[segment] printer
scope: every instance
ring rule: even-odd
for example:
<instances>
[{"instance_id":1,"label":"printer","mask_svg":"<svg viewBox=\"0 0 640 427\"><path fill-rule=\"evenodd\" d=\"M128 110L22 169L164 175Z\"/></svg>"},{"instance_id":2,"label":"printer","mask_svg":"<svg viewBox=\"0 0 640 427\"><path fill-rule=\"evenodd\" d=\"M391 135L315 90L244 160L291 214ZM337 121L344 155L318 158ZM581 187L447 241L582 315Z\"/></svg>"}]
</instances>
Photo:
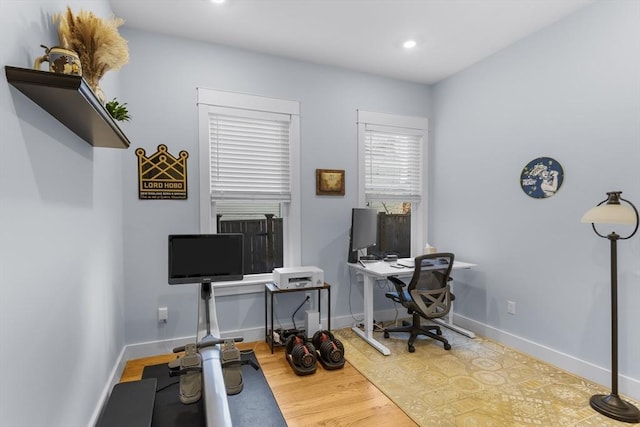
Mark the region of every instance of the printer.
<instances>
[{"instance_id":1,"label":"printer","mask_svg":"<svg viewBox=\"0 0 640 427\"><path fill-rule=\"evenodd\" d=\"M314 266L301 266L299 267L289 267L275 268L273 271L273 279L274 283L278 288L283 289L319 287L324 285L324 273L322 269Z\"/></svg>"}]
</instances>

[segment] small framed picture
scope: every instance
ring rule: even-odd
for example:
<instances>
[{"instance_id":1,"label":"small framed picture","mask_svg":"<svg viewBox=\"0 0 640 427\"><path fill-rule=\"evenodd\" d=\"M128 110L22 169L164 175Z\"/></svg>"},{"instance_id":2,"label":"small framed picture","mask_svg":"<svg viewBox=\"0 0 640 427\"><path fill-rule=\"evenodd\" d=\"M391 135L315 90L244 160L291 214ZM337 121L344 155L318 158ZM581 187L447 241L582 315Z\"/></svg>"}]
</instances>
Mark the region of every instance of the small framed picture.
<instances>
[{"instance_id":1,"label":"small framed picture","mask_svg":"<svg viewBox=\"0 0 640 427\"><path fill-rule=\"evenodd\" d=\"M339 195L343 196L345 193L345 170L323 169L316 169L316 195Z\"/></svg>"}]
</instances>

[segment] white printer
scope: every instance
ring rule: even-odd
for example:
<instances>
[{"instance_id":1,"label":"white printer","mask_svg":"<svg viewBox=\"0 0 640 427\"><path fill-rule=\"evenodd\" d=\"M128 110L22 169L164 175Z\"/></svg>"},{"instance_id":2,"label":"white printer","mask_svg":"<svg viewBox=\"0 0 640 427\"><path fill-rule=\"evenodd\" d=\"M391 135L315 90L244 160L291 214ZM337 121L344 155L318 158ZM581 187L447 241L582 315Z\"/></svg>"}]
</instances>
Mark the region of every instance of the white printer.
<instances>
[{"instance_id":1,"label":"white printer","mask_svg":"<svg viewBox=\"0 0 640 427\"><path fill-rule=\"evenodd\" d=\"M274 283L278 288L283 289L317 287L324 285L324 272L320 268L313 266L301 266L299 267L289 267L275 268L273 271L273 279Z\"/></svg>"}]
</instances>

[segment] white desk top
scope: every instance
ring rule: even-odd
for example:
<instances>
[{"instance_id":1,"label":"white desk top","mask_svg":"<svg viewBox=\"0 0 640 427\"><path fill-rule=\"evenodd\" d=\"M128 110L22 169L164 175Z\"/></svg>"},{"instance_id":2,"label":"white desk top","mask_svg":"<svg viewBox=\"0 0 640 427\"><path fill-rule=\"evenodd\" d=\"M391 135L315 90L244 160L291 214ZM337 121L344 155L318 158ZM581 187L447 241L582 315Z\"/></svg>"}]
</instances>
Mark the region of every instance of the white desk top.
<instances>
[{"instance_id":1,"label":"white desk top","mask_svg":"<svg viewBox=\"0 0 640 427\"><path fill-rule=\"evenodd\" d=\"M409 275L413 273L414 268L401 266L399 264L382 261L373 262L365 263L365 267L359 263L348 263L349 267L368 275L383 277L394 275ZM454 260L452 270L461 269L468 269L478 266L475 264ZM402 268L393 267L392 265L398 266Z\"/></svg>"}]
</instances>

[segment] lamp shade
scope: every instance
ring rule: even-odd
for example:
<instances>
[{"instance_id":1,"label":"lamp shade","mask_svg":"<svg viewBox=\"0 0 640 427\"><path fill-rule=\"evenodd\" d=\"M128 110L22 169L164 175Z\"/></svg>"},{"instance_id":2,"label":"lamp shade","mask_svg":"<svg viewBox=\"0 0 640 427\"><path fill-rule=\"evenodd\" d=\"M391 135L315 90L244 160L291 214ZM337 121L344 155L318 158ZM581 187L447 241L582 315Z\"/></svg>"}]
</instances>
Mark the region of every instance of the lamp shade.
<instances>
[{"instance_id":1,"label":"lamp shade","mask_svg":"<svg viewBox=\"0 0 640 427\"><path fill-rule=\"evenodd\" d=\"M604 205L597 206L591 209L586 213L584 215L581 220L582 223L609 224L636 224L637 219L636 214L633 209L626 205L616 204L602 204Z\"/></svg>"}]
</instances>

